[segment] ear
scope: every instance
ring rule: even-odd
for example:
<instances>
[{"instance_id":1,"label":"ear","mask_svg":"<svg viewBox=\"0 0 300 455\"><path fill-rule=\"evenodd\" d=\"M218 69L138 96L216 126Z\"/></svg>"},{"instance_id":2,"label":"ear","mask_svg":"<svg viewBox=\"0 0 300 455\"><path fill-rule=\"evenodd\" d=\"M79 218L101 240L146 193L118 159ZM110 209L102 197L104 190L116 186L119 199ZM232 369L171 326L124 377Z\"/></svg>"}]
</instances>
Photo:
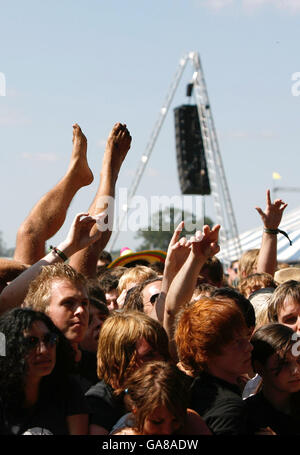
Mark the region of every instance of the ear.
<instances>
[{"instance_id":1,"label":"ear","mask_svg":"<svg viewBox=\"0 0 300 455\"><path fill-rule=\"evenodd\" d=\"M131 413L132 412L134 414L138 413L137 412L137 408L136 407L132 407Z\"/></svg>"}]
</instances>

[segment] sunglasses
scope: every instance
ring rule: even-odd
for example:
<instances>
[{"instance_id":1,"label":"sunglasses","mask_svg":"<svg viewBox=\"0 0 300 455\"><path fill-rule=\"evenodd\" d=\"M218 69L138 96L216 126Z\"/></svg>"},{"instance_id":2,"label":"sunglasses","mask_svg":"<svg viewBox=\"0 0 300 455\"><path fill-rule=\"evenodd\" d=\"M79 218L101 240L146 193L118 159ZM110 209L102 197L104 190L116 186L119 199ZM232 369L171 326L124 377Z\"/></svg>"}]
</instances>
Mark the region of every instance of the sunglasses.
<instances>
[{"instance_id":1,"label":"sunglasses","mask_svg":"<svg viewBox=\"0 0 300 455\"><path fill-rule=\"evenodd\" d=\"M56 346L57 345L59 338L57 334L51 332L47 332L41 339L35 336L25 336L24 339L24 344L26 348L30 350L34 349L43 342L43 343L47 348Z\"/></svg>"}]
</instances>

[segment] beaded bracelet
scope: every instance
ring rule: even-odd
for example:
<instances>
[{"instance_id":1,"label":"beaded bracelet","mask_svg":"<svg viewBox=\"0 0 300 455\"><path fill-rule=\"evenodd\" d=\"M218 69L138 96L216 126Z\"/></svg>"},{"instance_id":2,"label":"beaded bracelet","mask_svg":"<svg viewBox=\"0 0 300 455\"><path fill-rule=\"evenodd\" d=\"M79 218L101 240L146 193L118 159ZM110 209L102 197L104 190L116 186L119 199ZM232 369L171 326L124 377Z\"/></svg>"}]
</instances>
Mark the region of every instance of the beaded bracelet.
<instances>
[{"instance_id":1,"label":"beaded bracelet","mask_svg":"<svg viewBox=\"0 0 300 455\"><path fill-rule=\"evenodd\" d=\"M68 260L67 256L60 250L56 247L53 247L51 244L49 248L49 249L54 252L65 262Z\"/></svg>"}]
</instances>

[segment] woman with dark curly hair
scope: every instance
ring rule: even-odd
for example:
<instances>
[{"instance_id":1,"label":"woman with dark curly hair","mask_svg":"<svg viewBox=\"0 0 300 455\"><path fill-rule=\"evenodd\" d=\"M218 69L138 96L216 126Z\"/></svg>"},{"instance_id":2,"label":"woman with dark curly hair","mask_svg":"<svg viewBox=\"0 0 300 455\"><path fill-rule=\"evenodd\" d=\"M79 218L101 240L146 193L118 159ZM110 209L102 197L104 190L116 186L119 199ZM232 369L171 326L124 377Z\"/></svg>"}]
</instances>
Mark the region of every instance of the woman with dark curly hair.
<instances>
[{"instance_id":1,"label":"woman with dark curly hair","mask_svg":"<svg viewBox=\"0 0 300 455\"><path fill-rule=\"evenodd\" d=\"M0 331L5 337L5 356L0 356L0 398L6 427L11 434L86 434L88 426L88 416L83 394L79 385L71 374L74 366L74 356L72 348L64 336L45 313L35 311L28 308L17 308L4 314L0 319Z\"/></svg>"}]
</instances>

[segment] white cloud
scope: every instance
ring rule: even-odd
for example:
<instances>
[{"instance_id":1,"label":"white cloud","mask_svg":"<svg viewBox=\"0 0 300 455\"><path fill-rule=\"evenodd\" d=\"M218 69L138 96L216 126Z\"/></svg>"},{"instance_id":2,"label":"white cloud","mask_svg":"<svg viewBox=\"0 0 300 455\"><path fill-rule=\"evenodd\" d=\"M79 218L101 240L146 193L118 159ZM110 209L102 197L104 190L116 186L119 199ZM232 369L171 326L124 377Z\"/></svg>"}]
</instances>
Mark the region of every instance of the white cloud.
<instances>
[{"instance_id":1,"label":"white cloud","mask_svg":"<svg viewBox=\"0 0 300 455\"><path fill-rule=\"evenodd\" d=\"M58 161L58 156L52 153L33 153L23 152L21 155L22 158L27 160L36 161L40 161L53 162Z\"/></svg>"}]
</instances>

